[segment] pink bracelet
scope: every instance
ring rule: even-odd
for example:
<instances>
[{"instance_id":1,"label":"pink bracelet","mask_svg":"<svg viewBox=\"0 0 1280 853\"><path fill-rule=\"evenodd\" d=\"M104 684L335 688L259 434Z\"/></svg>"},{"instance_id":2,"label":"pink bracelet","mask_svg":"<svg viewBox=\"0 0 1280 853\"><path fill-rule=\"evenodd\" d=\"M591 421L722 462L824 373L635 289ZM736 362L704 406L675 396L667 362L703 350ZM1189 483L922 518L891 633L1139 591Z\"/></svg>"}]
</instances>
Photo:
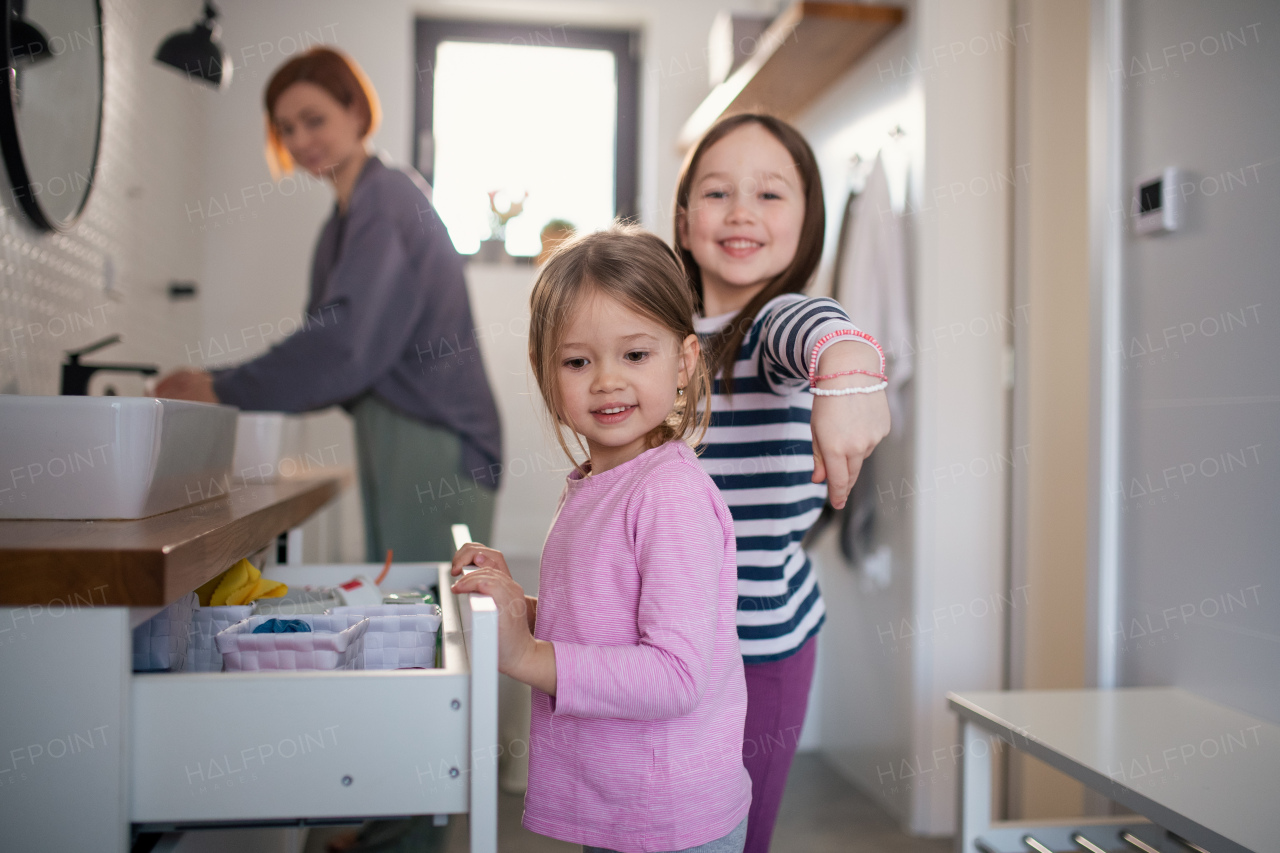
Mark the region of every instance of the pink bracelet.
<instances>
[{"instance_id":1,"label":"pink bracelet","mask_svg":"<svg viewBox=\"0 0 1280 853\"><path fill-rule=\"evenodd\" d=\"M809 370L810 388L815 387L817 381L816 372L819 355L824 345L835 338L844 337L854 337L860 339L874 347L879 355L880 367L879 375L883 376L886 364L883 349L873 336L862 331L851 329L845 329L830 333L821 338L814 346L810 360Z\"/></svg>"},{"instance_id":2,"label":"pink bracelet","mask_svg":"<svg viewBox=\"0 0 1280 853\"><path fill-rule=\"evenodd\" d=\"M887 381L887 377L885 374L861 369L853 369L824 375L816 376L811 379L811 387L820 381L824 380L833 379L841 376L854 375L864 375L872 377L882 381Z\"/></svg>"}]
</instances>

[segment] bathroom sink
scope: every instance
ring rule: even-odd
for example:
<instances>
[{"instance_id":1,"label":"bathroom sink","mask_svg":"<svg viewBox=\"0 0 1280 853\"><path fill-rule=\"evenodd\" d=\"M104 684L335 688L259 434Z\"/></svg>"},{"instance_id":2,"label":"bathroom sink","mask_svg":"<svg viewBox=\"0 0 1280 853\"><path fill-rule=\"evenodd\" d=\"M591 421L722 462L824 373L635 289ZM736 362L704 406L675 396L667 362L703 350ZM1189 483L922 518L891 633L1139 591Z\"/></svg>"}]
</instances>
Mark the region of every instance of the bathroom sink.
<instances>
[{"instance_id":1,"label":"bathroom sink","mask_svg":"<svg viewBox=\"0 0 1280 853\"><path fill-rule=\"evenodd\" d=\"M0 519L134 519L162 513L226 493L236 433L237 409L228 406L142 397L37 396L0 395Z\"/></svg>"},{"instance_id":2,"label":"bathroom sink","mask_svg":"<svg viewBox=\"0 0 1280 853\"><path fill-rule=\"evenodd\" d=\"M279 412L239 412L232 470L235 477L247 483L271 483L292 475L300 468L299 462L303 422L299 417Z\"/></svg>"}]
</instances>

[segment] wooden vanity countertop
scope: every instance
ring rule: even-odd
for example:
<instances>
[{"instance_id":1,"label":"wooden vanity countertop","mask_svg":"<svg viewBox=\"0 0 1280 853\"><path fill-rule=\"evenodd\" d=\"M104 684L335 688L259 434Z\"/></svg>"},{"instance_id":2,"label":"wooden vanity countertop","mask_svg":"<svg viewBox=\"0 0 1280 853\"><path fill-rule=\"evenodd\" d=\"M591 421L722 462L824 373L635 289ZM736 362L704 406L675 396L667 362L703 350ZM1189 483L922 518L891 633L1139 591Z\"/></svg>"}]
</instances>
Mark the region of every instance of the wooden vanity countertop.
<instances>
[{"instance_id":1,"label":"wooden vanity countertop","mask_svg":"<svg viewBox=\"0 0 1280 853\"><path fill-rule=\"evenodd\" d=\"M105 606L164 607L299 524L337 496L345 480L340 476L291 479L271 484L233 485L227 494L169 512L137 520L0 520L0 606L42 606L51 610L61 607Z\"/></svg>"}]
</instances>

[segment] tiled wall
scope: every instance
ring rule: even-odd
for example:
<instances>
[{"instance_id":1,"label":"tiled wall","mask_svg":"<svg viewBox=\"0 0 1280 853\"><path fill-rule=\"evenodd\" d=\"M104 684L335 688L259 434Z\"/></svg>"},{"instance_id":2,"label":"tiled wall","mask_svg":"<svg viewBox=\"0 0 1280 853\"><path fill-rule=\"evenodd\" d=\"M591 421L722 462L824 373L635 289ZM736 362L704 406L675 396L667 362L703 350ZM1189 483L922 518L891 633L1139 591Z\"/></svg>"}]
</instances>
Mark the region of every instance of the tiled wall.
<instances>
[{"instance_id":1,"label":"tiled wall","mask_svg":"<svg viewBox=\"0 0 1280 853\"><path fill-rule=\"evenodd\" d=\"M199 197L206 103L219 94L155 64L151 58L166 33L191 24L198 9L170 3L165 9L144 0L103 0L103 29L93 37L105 39L104 108L98 167L89 201L79 221L65 234L48 234L34 230L13 202L7 174L2 175L3 200L0 204L0 393L57 394L62 353L113 333L121 334L124 342L95 355L96 360L171 365L184 360L185 346L199 339L198 304L193 300L171 303L166 294L169 280L193 280L199 270L203 245L200 233L187 225L183 211ZM141 393L141 381L120 374L95 380L111 382L121 394Z\"/></svg>"}]
</instances>

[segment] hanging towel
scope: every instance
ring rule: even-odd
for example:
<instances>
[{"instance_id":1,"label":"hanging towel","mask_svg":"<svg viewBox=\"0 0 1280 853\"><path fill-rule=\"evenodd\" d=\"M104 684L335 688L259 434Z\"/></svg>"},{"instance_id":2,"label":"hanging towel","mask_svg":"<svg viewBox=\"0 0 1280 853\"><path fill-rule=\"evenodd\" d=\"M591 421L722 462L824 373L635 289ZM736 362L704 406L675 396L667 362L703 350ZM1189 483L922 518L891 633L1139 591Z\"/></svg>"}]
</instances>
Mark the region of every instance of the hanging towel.
<instances>
[{"instance_id":1,"label":"hanging towel","mask_svg":"<svg viewBox=\"0 0 1280 853\"><path fill-rule=\"evenodd\" d=\"M887 396L893 422L902 425L904 413L904 386L913 374L912 326L908 306L905 246L902 223L893 208L882 158L878 153L861 193L849 197L838 243L833 294L858 326L874 335L885 349L888 381ZM876 484L876 456L874 451L865 461L845 507L835 515L840 529L840 548L849 565L863 569L865 583L872 588L888 587L891 557L886 546L877 547L876 526L879 495Z\"/></svg>"},{"instance_id":2,"label":"hanging towel","mask_svg":"<svg viewBox=\"0 0 1280 853\"><path fill-rule=\"evenodd\" d=\"M881 156L877 155L861 193L850 199L842 227L835 277L834 295L859 328L875 336L885 348L889 385L887 391L892 419L899 421L903 412L902 389L913 373L912 325L908 305L905 245L902 222L892 207L888 182Z\"/></svg>"}]
</instances>

